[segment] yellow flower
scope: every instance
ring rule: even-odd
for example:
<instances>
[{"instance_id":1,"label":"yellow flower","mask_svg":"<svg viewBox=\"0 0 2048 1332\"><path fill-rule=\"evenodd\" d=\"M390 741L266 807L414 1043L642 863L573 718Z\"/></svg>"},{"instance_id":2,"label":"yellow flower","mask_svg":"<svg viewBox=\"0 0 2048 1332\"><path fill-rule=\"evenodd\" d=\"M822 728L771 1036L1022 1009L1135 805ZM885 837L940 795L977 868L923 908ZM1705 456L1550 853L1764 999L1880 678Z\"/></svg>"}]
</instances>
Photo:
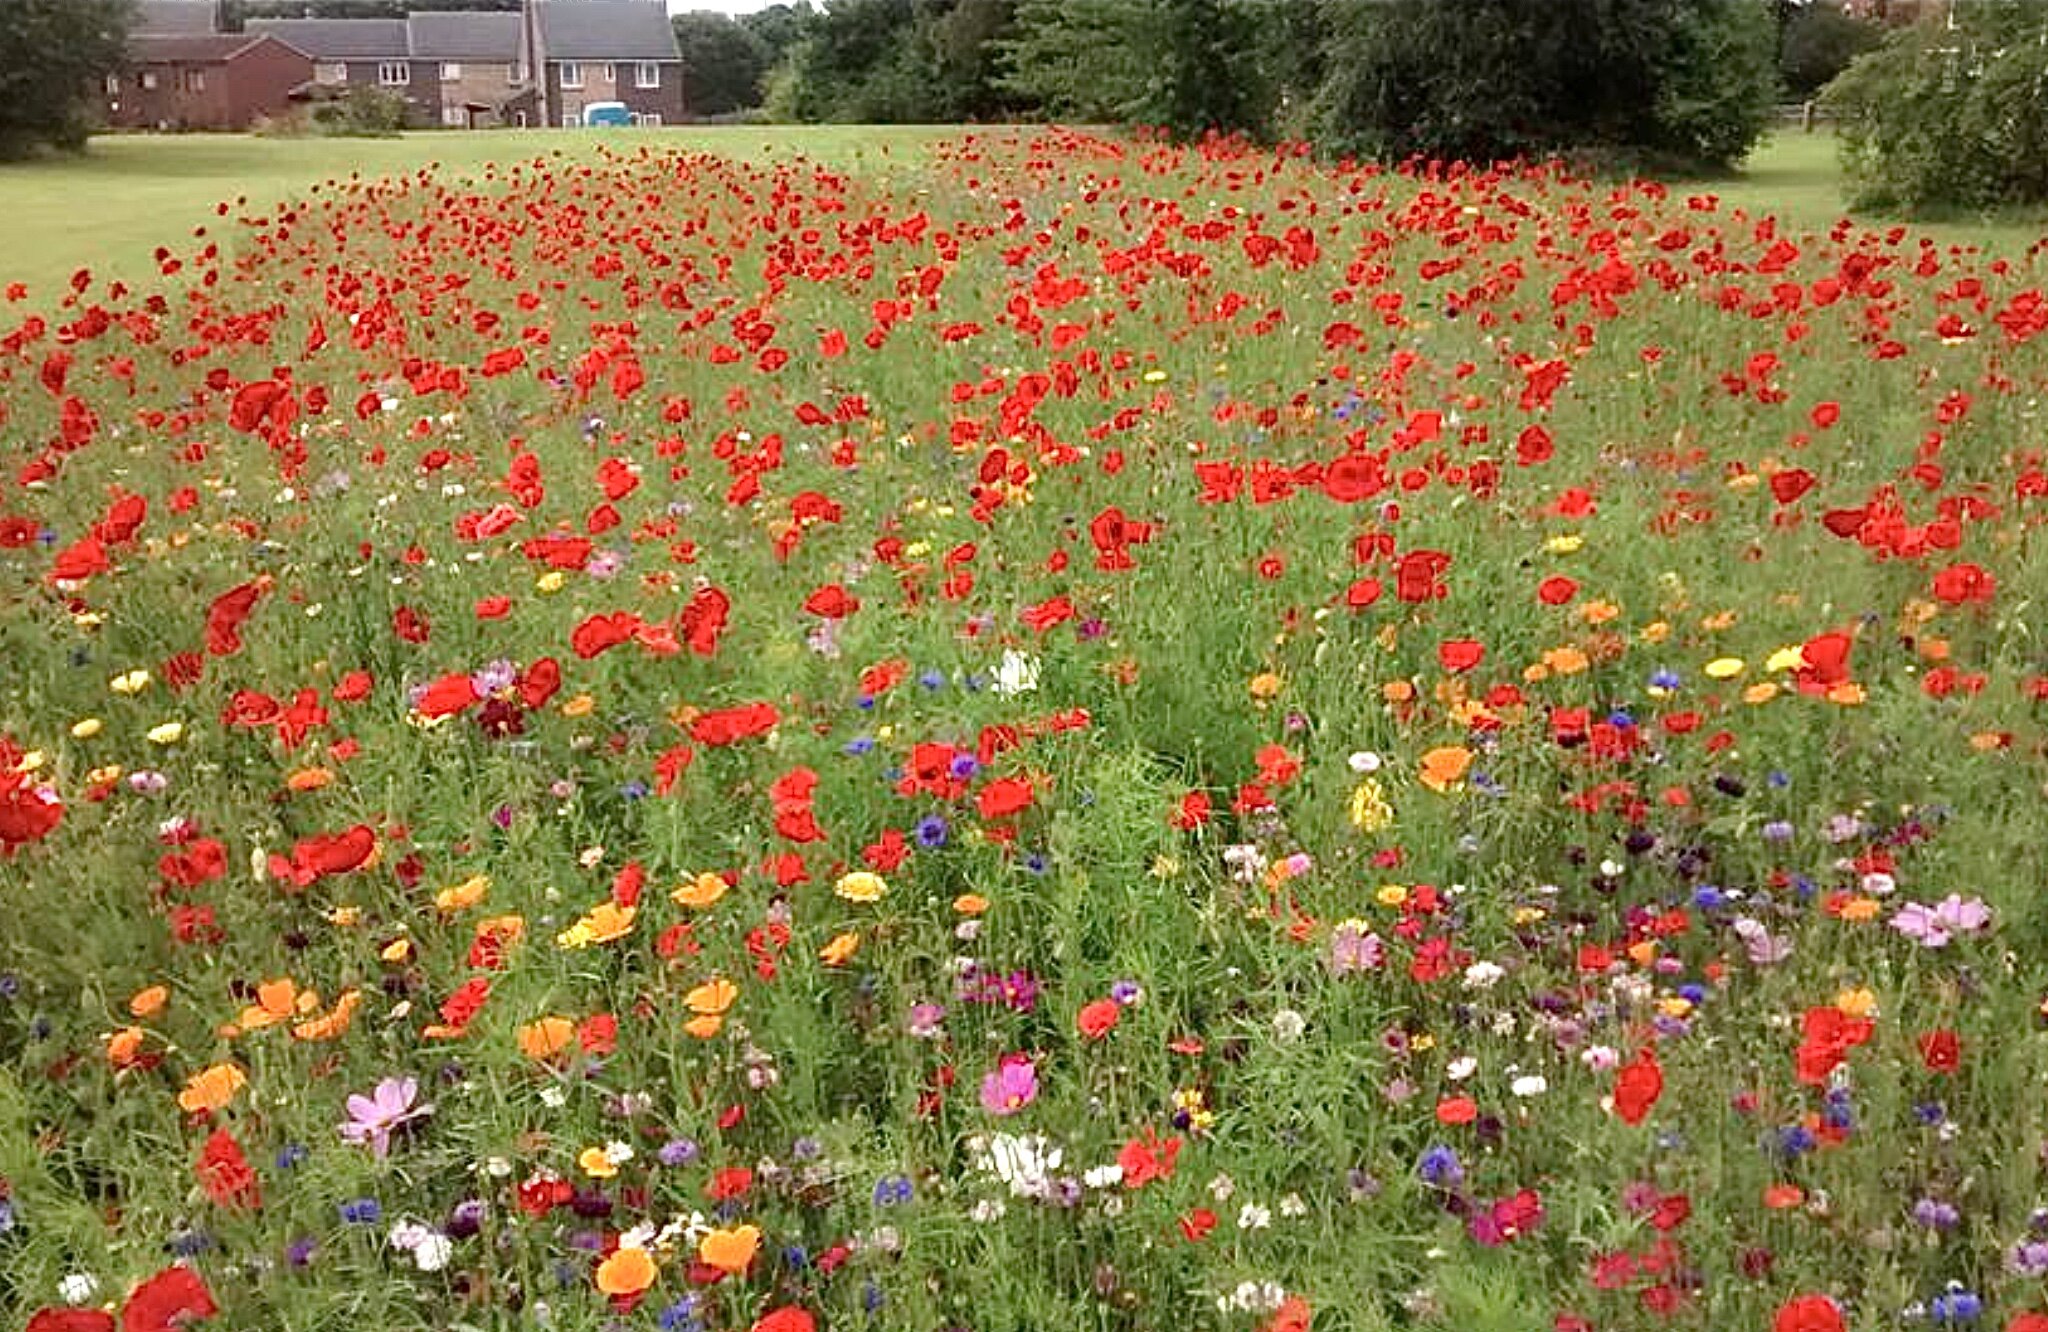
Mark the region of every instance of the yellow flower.
<instances>
[{"instance_id":1,"label":"yellow flower","mask_svg":"<svg viewBox=\"0 0 2048 1332\"><path fill-rule=\"evenodd\" d=\"M715 1036L722 1028L723 1016L706 1014L693 1017L682 1025L685 1033L695 1038L707 1040Z\"/></svg>"},{"instance_id":2,"label":"yellow flower","mask_svg":"<svg viewBox=\"0 0 2048 1332\"><path fill-rule=\"evenodd\" d=\"M695 909L703 909L711 907L725 895L729 886L724 878L716 873L704 872L683 883L673 890L671 897L676 904Z\"/></svg>"},{"instance_id":3,"label":"yellow flower","mask_svg":"<svg viewBox=\"0 0 2048 1332\"><path fill-rule=\"evenodd\" d=\"M877 902L887 893L887 884L878 874L865 870L848 872L835 883L834 893L841 898L852 902L866 904Z\"/></svg>"},{"instance_id":4,"label":"yellow flower","mask_svg":"<svg viewBox=\"0 0 2048 1332\"><path fill-rule=\"evenodd\" d=\"M1165 854L1156 855L1150 867L1150 873L1154 878L1164 880L1177 876L1182 871L1182 863L1177 857Z\"/></svg>"},{"instance_id":5,"label":"yellow flower","mask_svg":"<svg viewBox=\"0 0 2048 1332\"><path fill-rule=\"evenodd\" d=\"M1582 548L1584 541L1583 536L1575 534L1558 534L1547 539L1545 545L1546 552L1556 554L1566 554L1575 552Z\"/></svg>"},{"instance_id":6,"label":"yellow flower","mask_svg":"<svg viewBox=\"0 0 2048 1332\"><path fill-rule=\"evenodd\" d=\"M100 733L103 724L100 718L94 717L89 717L77 721L70 729L70 734L77 739L88 739Z\"/></svg>"},{"instance_id":7,"label":"yellow flower","mask_svg":"<svg viewBox=\"0 0 2048 1332\"><path fill-rule=\"evenodd\" d=\"M168 1002L169 992L165 985L158 984L146 987L136 992L129 1000L128 1008L131 1015L141 1018L153 1017L162 1011Z\"/></svg>"},{"instance_id":8,"label":"yellow flower","mask_svg":"<svg viewBox=\"0 0 2048 1332\"><path fill-rule=\"evenodd\" d=\"M585 1174L593 1178L606 1179L616 1176L619 1170L604 1147L593 1146L585 1149L579 1155L578 1164Z\"/></svg>"},{"instance_id":9,"label":"yellow flower","mask_svg":"<svg viewBox=\"0 0 2048 1332\"><path fill-rule=\"evenodd\" d=\"M1721 657L1708 662L1703 669L1705 674L1712 679L1721 680L1733 679L1744 671L1746 665L1741 659L1732 657Z\"/></svg>"},{"instance_id":10,"label":"yellow flower","mask_svg":"<svg viewBox=\"0 0 2048 1332\"><path fill-rule=\"evenodd\" d=\"M1667 640L1671 631L1671 627L1668 622L1659 620L1645 626L1640 632L1639 637L1645 644L1658 644Z\"/></svg>"},{"instance_id":11,"label":"yellow flower","mask_svg":"<svg viewBox=\"0 0 2048 1332\"><path fill-rule=\"evenodd\" d=\"M380 950L380 959L387 964L396 965L404 965L410 961L413 953L412 942L407 938L402 936L395 939Z\"/></svg>"},{"instance_id":12,"label":"yellow flower","mask_svg":"<svg viewBox=\"0 0 2048 1332\"><path fill-rule=\"evenodd\" d=\"M1406 902L1408 895L1407 888L1398 884L1387 884L1380 887L1375 894L1375 899L1380 905L1391 908L1398 908Z\"/></svg>"},{"instance_id":13,"label":"yellow flower","mask_svg":"<svg viewBox=\"0 0 2048 1332\"><path fill-rule=\"evenodd\" d=\"M1844 681L1831 686L1826 695L1828 701L1844 706L1854 706L1862 704L1866 699L1865 691L1862 685L1852 681Z\"/></svg>"},{"instance_id":14,"label":"yellow flower","mask_svg":"<svg viewBox=\"0 0 2048 1332\"><path fill-rule=\"evenodd\" d=\"M160 724L150 729L145 737L153 743L161 745L169 745L177 743L183 736L184 730L182 723L175 721Z\"/></svg>"},{"instance_id":15,"label":"yellow flower","mask_svg":"<svg viewBox=\"0 0 2048 1332\"><path fill-rule=\"evenodd\" d=\"M442 889L435 897L435 907L444 914L451 914L479 904L484 900L491 885L490 876L478 873L461 882Z\"/></svg>"},{"instance_id":16,"label":"yellow flower","mask_svg":"<svg viewBox=\"0 0 2048 1332\"><path fill-rule=\"evenodd\" d=\"M135 669L113 678L109 682L110 689L119 694L132 696L139 693L148 686L152 677L147 669Z\"/></svg>"},{"instance_id":17,"label":"yellow flower","mask_svg":"<svg viewBox=\"0 0 2048 1332\"><path fill-rule=\"evenodd\" d=\"M579 718L589 715L594 711L595 701L591 695L583 693L570 698L561 705L560 711L563 716L571 718Z\"/></svg>"},{"instance_id":18,"label":"yellow flower","mask_svg":"<svg viewBox=\"0 0 2048 1332\"><path fill-rule=\"evenodd\" d=\"M1282 679L1276 672L1264 671L1252 677L1247 686L1253 698L1263 701L1272 699L1281 692L1283 685Z\"/></svg>"},{"instance_id":19,"label":"yellow flower","mask_svg":"<svg viewBox=\"0 0 2048 1332\"><path fill-rule=\"evenodd\" d=\"M1590 663L1586 653L1575 646L1565 645L1551 649L1544 654L1543 663L1551 671L1560 675L1570 675L1579 673L1587 669Z\"/></svg>"},{"instance_id":20,"label":"yellow flower","mask_svg":"<svg viewBox=\"0 0 2048 1332\"><path fill-rule=\"evenodd\" d=\"M819 957L826 966L835 967L843 965L855 955L860 945L860 936L853 932L845 932L834 936L820 952Z\"/></svg>"},{"instance_id":21,"label":"yellow flower","mask_svg":"<svg viewBox=\"0 0 2048 1332\"><path fill-rule=\"evenodd\" d=\"M989 902L986 897L975 893L967 893L957 896L952 903L953 909L960 914L973 916L983 914L988 910Z\"/></svg>"},{"instance_id":22,"label":"yellow flower","mask_svg":"<svg viewBox=\"0 0 2048 1332\"><path fill-rule=\"evenodd\" d=\"M1875 1017L1878 1013L1877 999L1873 991L1865 986L1842 991L1836 998L1835 1006L1849 1016L1862 1018Z\"/></svg>"},{"instance_id":23,"label":"yellow flower","mask_svg":"<svg viewBox=\"0 0 2048 1332\"><path fill-rule=\"evenodd\" d=\"M1657 1005L1662 1015L1682 1019L1691 1013L1693 1006L1691 1002L1682 996L1672 995L1661 999Z\"/></svg>"},{"instance_id":24,"label":"yellow flower","mask_svg":"<svg viewBox=\"0 0 2048 1332\"><path fill-rule=\"evenodd\" d=\"M1518 927L1524 927L1536 924L1546 918L1548 913L1544 908L1533 906L1520 906L1511 913L1511 922Z\"/></svg>"},{"instance_id":25,"label":"yellow flower","mask_svg":"<svg viewBox=\"0 0 2048 1332\"><path fill-rule=\"evenodd\" d=\"M1768 673L1775 674L1787 671L1797 671L1806 665L1801 645L1793 645L1779 648L1767 658L1764 669Z\"/></svg>"},{"instance_id":26,"label":"yellow flower","mask_svg":"<svg viewBox=\"0 0 2048 1332\"><path fill-rule=\"evenodd\" d=\"M1780 688L1775 682L1765 681L1751 685L1745 689L1742 696L1744 702L1753 705L1759 705L1769 702L1779 694Z\"/></svg>"},{"instance_id":27,"label":"yellow flower","mask_svg":"<svg viewBox=\"0 0 2048 1332\"><path fill-rule=\"evenodd\" d=\"M536 582L537 589L543 593L553 593L559 591L566 584L566 576L560 571L551 571L540 576Z\"/></svg>"},{"instance_id":28,"label":"yellow flower","mask_svg":"<svg viewBox=\"0 0 2048 1332\"><path fill-rule=\"evenodd\" d=\"M566 949L575 949L614 941L631 932L637 915L637 907L622 907L611 901L605 901L592 908L583 918L557 936L557 946Z\"/></svg>"},{"instance_id":29,"label":"yellow flower","mask_svg":"<svg viewBox=\"0 0 2048 1332\"><path fill-rule=\"evenodd\" d=\"M1377 779L1367 778L1361 782L1352 794L1349 804L1349 817L1353 827L1366 832L1379 832L1393 823L1393 810L1385 797L1383 789Z\"/></svg>"}]
</instances>

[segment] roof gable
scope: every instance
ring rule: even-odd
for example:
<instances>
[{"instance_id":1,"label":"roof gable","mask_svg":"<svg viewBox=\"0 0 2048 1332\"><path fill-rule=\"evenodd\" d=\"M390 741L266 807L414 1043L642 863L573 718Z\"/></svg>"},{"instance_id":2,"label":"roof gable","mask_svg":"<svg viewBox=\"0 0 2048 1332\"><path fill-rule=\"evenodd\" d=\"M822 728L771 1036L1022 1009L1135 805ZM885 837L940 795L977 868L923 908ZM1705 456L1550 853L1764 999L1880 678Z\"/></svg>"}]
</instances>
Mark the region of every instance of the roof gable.
<instances>
[{"instance_id":1,"label":"roof gable","mask_svg":"<svg viewBox=\"0 0 2048 1332\"><path fill-rule=\"evenodd\" d=\"M681 59L665 5L659 0L543 0L537 5L546 57L551 60L617 60L672 61Z\"/></svg>"},{"instance_id":2,"label":"roof gable","mask_svg":"<svg viewBox=\"0 0 2048 1332\"><path fill-rule=\"evenodd\" d=\"M411 55L406 19L373 19L285 18L281 19L249 19L244 28L249 33L269 33L318 61L335 61L354 59L405 59Z\"/></svg>"},{"instance_id":3,"label":"roof gable","mask_svg":"<svg viewBox=\"0 0 2048 1332\"><path fill-rule=\"evenodd\" d=\"M128 44L128 59L135 64L213 64L224 63L272 39L260 34L180 34L146 33L131 37Z\"/></svg>"}]
</instances>

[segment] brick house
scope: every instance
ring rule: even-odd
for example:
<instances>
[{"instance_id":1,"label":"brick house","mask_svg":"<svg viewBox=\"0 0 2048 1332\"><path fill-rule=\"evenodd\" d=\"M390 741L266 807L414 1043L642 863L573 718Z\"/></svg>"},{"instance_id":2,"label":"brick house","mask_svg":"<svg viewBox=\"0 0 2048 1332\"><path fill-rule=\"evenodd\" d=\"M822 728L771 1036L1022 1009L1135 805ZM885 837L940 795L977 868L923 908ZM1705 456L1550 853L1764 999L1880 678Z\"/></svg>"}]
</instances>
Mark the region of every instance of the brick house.
<instances>
[{"instance_id":1,"label":"brick house","mask_svg":"<svg viewBox=\"0 0 2048 1332\"><path fill-rule=\"evenodd\" d=\"M408 29L416 81L424 78L435 95L434 123L458 129L539 124L538 108L523 50L522 19L518 13L418 12L409 16Z\"/></svg>"},{"instance_id":2,"label":"brick house","mask_svg":"<svg viewBox=\"0 0 2048 1332\"><path fill-rule=\"evenodd\" d=\"M352 87L380 87L403 95L408 105L408 119L417 124L440 124L439 95L431 79L421 77L412 56L407 19L346 18L256 19L248 20L244 30L274 37L305 53L312 60L311 83L322 89L341 90Z\"/></svg>"},{"instance_id":3,"label":"brick house","mask_svg":"<svg viewBox=\"0 0 2048 1332\"><path fill-rule=\"evenodd\" d=\"M106 123L113 127L170 130L245 130L261 118L286 108L290 91L311 77L313 65L307 55L285 42L264 34L145 32L130 35L124 68L107 76L103 106Z\"/></svg>"},{"instance_id":4,"label":"brick house","mask_svg":"<svg viewBox=\"0 0 2048 1332\"><path fill-rule=\"evenodd\" d=\"M662 0L529 0L521 12L415 12L405 19L251 19L247 30L271 35L307 53L313 59L315 89L379 86L403 94L414 125L478 128L495 125L579 124L585 104L609 101L624 102L638 124L679 123L684 113L680 54Z\"/></svg>"},{"instance_id":5,"label":"brick house","mask_svg":"<svg viewBox=\"0 0 2048 1332\"><path fill-rule=\"evenodd\" d=\"M540 91L548 124L579 125L584 106L594 102L623 102L639 124L655 125L679 123L685 115L680 52L662 0L528 0L528 43L537 47L537 64L546 75Z\"/></svg>"}]
</instances>

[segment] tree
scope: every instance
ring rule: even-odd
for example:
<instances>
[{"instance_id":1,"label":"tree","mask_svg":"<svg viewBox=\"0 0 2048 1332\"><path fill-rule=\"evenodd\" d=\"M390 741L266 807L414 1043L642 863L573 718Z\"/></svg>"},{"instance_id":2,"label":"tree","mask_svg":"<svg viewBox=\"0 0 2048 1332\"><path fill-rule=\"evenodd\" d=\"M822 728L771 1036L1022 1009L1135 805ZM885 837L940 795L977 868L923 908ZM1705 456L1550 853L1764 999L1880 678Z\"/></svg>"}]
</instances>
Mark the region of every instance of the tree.
<instances>
[{"instance_id":1,"label":"tree","mask_svg":"<svg viewBox=\"0 0 2048 1332\"><path fill-rule=\"evenodd\" d=\"M2048 10L2028 0L1977 0L1956 7L1953 30L1944 23L1921 23L1893 30L1880 48L1856 59L1823 93L1822 103L1838 117L1840 152L1856 205L1918 212L2048 202L2048 81L2042 73L2048 49Z\"/></svg>"},{"instance_id":2,"label":"tree","mask_svg":"<svg viewBox=\"0 0 2048 1332\"><path fill-rule=\"evenodd\" d=\"M1788 92L1801 99L1813 97L1856 57L1882 44L1885 34L1883 27L1874 21L1851 16L1836 2L1816 0L1795 10L1784 26L1779 62L1781 76Z\"/></svg>"},{"instance_id":3,"label":"tree","mask_svg":"<svg viewBox=\"0 0 2048 1332\"><path fill-rule=\"evenodd\" d=\"M1021 0L1016 9L1014 36L1002 44L1003 85L1055 117L1158 125L1186 138L1210 129L1227 132L1264 130L1270 109L1254 6L1241 0Z\"/></svg>"},{"instance_id":4,"label":"tree","mask_svg":"<svg viewBox=\"0 0 2048 1332\"><path fill-rule=\"evenodd\" d=\"M808 0L774 4L738 17L737 21L765 45L769 67L779 64L795 45L804 39L817 14Z\"/></svg>"},{"instance_id":5,"label":"tree","mask_svg":"<svg viewBox=\"0 0 2048 1332\"><path fill-rule=\"evenodd\" d=\"M732 17L715 12L699 11L674 15L672 22L682 59L684 96L688 110L697 115L719 115L760 105L761 83L770 63L767 43Z\"/></svg>"},{"instance_id":6,"label":"tree","mask_svg":"<svg viewBox=\"0 0 2048 1332\"><path fill-rule=\"evenodd\" d=\"M1480 161L1593 148L1719 167L1736 161L1765 129L1775 88L1773 20L1764 0L1330 0L1327 78L1319 94L1313 128L1331 145L1397 158L1416 156Z\"/></svg>"},{"instance_id":7,"label":"tree","mask_svg":"<svg viewBox=\"0 0 2048 1332\"><path fill-rule=\"evenodd\" d=\"M19 157L45 145L72 152L84 149L92 122L93 93L122 63L130 8L127 0L5 0L5 15L0 21L0 157Z\"/></svg>"}]
</instances>

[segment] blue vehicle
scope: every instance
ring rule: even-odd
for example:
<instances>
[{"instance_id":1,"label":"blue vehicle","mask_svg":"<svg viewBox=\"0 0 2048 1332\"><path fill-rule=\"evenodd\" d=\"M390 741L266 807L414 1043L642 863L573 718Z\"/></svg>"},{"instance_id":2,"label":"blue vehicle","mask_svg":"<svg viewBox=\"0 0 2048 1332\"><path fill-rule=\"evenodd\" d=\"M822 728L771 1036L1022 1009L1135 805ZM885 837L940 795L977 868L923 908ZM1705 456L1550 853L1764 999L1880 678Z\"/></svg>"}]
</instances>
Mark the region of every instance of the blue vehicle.
<instances>
[{"instance_id":1,"label":"blue vehicle","mask_svg":"<svg viewBox=\"0 0 2048 1332\"><path fill-rule=\"evenodd\" d=\"M583 108L582 122L585 127L614 126L631 126L635 121L630 109L622 102L608 101L588 104Z\"/></svg>"}]
</instances>

